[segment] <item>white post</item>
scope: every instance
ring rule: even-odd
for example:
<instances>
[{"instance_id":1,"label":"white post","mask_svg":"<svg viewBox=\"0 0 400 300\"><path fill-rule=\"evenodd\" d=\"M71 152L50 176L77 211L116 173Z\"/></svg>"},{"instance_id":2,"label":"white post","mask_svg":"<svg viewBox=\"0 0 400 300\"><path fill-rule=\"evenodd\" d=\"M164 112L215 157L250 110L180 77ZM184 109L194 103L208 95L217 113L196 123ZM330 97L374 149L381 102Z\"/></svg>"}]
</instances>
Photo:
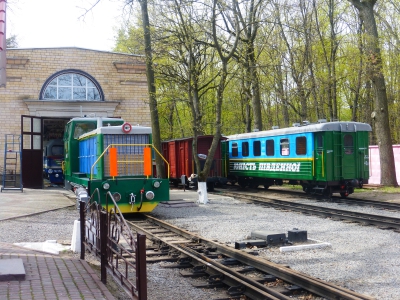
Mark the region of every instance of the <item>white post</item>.
<instances>
[{"instance_id":1,"label":"white post","mask_svg":"<svg viewBox=\"0 0 400 300\"><path fill-rule=\"evenodd\" d=\"M198 182L198 192L197 190L199 197L198 202L202 204L206 204L208 203L207 190L207 183L205 182Z\"/></svg>"},{"instance_id":2,"label":"white post","mask_svg":"<svg viewBox=\"0 0 400 300\"><path fill-rule=\"evenodd\" d=\"M80 221L76 220L74 222L72 238L71 243L71 250L76 253L77 252L82 252L80 251L81 249L81 240L80 225Z\"/></svg>"}]
</instances>

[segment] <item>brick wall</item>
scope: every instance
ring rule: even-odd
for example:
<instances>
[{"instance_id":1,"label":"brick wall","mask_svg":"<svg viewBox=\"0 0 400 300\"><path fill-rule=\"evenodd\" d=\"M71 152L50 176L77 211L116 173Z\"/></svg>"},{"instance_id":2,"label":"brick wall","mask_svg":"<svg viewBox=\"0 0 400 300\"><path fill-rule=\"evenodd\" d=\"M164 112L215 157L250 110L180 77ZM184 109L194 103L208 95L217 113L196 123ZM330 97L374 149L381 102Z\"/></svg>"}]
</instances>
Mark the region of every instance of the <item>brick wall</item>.
<instances>
[{"instance_id":1,"label":"brick wall","mask_svg":"<svg viewBox=\"0 0 400 300\"><path fill-rule=\"evenodd\" d=\"M75 106L75 113L66 112L62 102L51 101L49 104L45 101L40 102L39 96L42 88L47 79L56 73L68 69L75 69L80 70L92 76L100 85L104 94L105 102L119 104L112 108L108 107L107 116L115 116L122 117L125 121L146 126L151 126L150 113L148 103L147 81L145 71L145 66L143 58L139 56L71 47L62 48L7 49L7 88L0 88L0 165L3 165L4 155L4 134L21 134L21 115L49 116L54 117L70 117L79 116L79 107L84 106L85 114L91 113L90 108L104 109L102 105L95 102L85 103L81 102L65 101L68 107ZM34 110L27 104L31 101L37 105L43 104L39 111Z\"/></svg>"}]
</instances>

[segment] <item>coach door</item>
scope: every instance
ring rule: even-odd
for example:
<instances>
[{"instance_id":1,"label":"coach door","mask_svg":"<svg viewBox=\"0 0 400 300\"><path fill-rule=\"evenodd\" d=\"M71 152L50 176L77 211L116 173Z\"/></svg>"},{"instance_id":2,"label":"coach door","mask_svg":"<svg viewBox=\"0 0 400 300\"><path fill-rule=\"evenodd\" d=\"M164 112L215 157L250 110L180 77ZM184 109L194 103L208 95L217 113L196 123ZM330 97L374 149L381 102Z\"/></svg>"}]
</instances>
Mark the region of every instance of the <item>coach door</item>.
<instances>
[{"instance_id":1,"label":"coach door","mask_svg":"<svg viewBox=\"0 0 400 300\"><path fill-rule=\"evenodd\" d=\"M324 168L324 161L325 157L324 152L324 135L321 133L316 133L315 135L315 139L314 144L315 142L314 148L315 146L314 153L315 153L314 158L315 156L314 163L314 176L317 180L321 180L325 179L326 174L326 170Z\"/></svg>"},{"instance_id":2,"label":"coach door","mask_svg":"<svg viewBox=\"0 0 400 300\"><path fill-rule=\"evenodd\" d=\"M342 135L343 148L342 159L342 179L356 178L356 165L357 163L355 157L355 133L353 132L343 132Z\"/></svg>"},{"instance_id":3,"label":"coach door","mask_svg":"<svg viewBox=\"0 0 400 300\"><path fill-rule=\"evenodd\" d=\"M364 182L367 182L369 178L369 156L368 137L368 133L357 132L356 137L356 152L358 148L358 153L354 154L356 155L358 168L357 169L357 177L355 178L361 178L365 180Z\"/></svg>"},{"instance_id":4,"label":"coach door","mask_svg":"<svg viewBox=\"0 0 400 300\"><path fill-rule=\"evenodd\" d=\"M42 130L42 118L37 117L22 115L21 118L22 153L22 182L24 188L28 188L39 189L43 188L43 163Z\"/></svg>"}]
</instances>

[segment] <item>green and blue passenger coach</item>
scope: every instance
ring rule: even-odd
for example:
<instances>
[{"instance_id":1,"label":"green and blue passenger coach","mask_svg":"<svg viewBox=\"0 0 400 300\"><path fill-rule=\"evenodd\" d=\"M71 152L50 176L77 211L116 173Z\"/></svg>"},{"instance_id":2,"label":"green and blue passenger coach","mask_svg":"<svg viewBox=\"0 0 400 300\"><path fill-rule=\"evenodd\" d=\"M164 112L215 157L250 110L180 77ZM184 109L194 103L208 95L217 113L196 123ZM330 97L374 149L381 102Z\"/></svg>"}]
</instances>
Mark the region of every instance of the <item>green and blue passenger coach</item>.
<instances>
[{"instance_id":1,"label":"green and blue passenger coach","mask_svg":"<svg viewBox=\"0 0 400 300\"><path fill-rule=\"evenodd\" d=\"M151 212L160 202L169 200L169 178L163 179L154 176L153 163L155 155L160 155L154 148L152 144L152 132L150 127L138 126L132 126L121 119L109 118L82 117L73 119L67 123L64 135L64 156L63 167L66 187L70 187L79 196L77 201L89 201L96 201L106 208L110 209L114 206L110 196L112 195L122 213L142 213Z\"/></svg>"},{"instance_id":2,"label":"green and blue passenger coach","mask_svg":"<svg viewBox=\"0 0 400 300\"><path fill-rule=\"evenodd\" d=\"M293 127L233 135L229 136L223 147L224 157L224 170L229 180L236 182L242 187L257 187L261 185L268 189L271 185L282 185L284 181L293 184L301 185L306 193L316 193L330 196L334 193L339 193L343 198L354 192L354 188L359 188L368 183L369 175L369 133L371 129L370 125L358 122L322 122L300 126L296 123Z\"/></svg>"}]
</instances>

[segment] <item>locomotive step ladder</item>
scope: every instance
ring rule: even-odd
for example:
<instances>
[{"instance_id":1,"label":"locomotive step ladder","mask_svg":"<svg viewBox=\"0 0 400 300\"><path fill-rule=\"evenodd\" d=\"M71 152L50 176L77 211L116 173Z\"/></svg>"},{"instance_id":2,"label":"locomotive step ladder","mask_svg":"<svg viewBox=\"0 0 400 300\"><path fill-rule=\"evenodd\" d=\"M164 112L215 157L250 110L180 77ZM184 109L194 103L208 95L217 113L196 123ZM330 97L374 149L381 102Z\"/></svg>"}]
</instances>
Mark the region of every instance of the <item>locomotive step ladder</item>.
<instances>
[{"instance_id":1,"label":"locomotive step ladder","mask_svg":"<svg viewBox=\"0 0 400 300\"><path fill-rule=\"evenodd\" d=\"M4 165L2 172L2 183L1 192L4 190L19 190L23 192L22 178L21 161L21 135L6 134L5 137Z\"/></svg>"}]
</instances>

